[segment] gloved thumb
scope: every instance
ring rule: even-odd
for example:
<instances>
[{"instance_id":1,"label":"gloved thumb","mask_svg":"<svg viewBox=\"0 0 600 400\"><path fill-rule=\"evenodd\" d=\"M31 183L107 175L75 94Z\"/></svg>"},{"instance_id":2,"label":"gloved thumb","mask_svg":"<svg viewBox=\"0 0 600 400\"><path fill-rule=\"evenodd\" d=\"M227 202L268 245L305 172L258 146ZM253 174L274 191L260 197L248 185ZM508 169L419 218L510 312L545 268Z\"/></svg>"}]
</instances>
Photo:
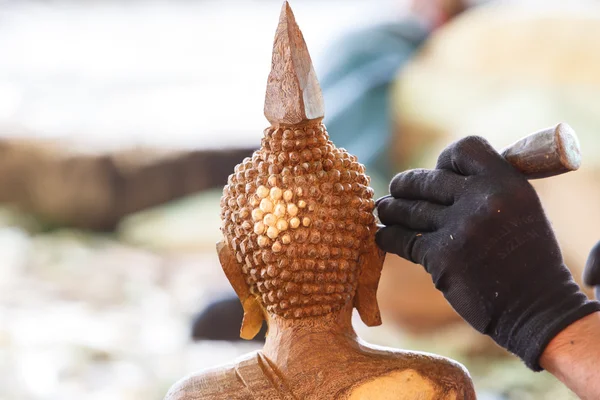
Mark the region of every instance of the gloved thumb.
<instances>
[{"instance_id":1,"label":"gloved thumb","mask_svg":"<svg viewBox=\"0 0 600 400\"><path fill-rule=\"evenodd\" d=\"M596 298L600 300L600 240L592 249L589 254L588 257L583 274L583 282L587 285L596 287Z\"/></svg>"}]
</instances>

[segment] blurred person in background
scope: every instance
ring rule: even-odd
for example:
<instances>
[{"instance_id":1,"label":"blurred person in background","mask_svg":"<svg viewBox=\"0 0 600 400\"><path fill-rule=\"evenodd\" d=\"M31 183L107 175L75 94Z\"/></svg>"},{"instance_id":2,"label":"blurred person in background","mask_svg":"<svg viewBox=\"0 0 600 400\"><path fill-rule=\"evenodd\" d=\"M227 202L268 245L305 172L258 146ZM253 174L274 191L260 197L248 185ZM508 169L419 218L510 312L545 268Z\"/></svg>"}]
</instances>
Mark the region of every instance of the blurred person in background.
<instances>
[{"instance_id":1,"label":"blurred person in background","mask_svg":"<svg viewBox=\"0 0 600 400\"><path fill-rule=\"evenodd\" d=\"M410 6L411 13L397 21L375 26L347 34L331 46L329 54L335 54L335 57L326 57L320 60L320 82L328 109L326 120L331 139L339 147L345 148L357 156L366 167L376 193L386 192L388 183L396 170L390 160L389 148L394 133L392 104L390 102L392 87L400 70L418 51L432 33L469 7L473 5L474 1L458 0L413 0Z\"/></svg>"}]
</instances>

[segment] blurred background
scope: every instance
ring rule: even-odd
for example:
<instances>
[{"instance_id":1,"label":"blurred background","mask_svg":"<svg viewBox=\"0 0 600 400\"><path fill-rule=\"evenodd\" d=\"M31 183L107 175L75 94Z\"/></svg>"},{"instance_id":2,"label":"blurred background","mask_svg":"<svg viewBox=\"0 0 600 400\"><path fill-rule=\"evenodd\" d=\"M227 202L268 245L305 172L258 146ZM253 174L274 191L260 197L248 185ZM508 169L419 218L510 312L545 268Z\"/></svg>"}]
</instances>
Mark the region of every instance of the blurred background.
<instances>
[{"instance_id":1,"label":"blurred background","mask_svg":"<svg viewBox=\"0 0 600 400\"><path fill-rule=\"evenodd\" d=\"M241 311L217 261L214 245L219 238L219 198L229 172L259 145L263 129L268 125L261 112L281 0L182 0L178 1L112 0L0 0L0 399L161 399L171 384L188 373L229 361L262 343L236 341ZM387 182L398 170L433 166L440 149L463 135L480 134L500 149L527 134L565 120L579 135L585 161L581 171L535 183L561 242L568 265L578 280L589 249L600 236L600 74L600 6L597 1L573 0L569 2L434 0L294 0L290 1L311 53L325 95L326 121L333 142L357 155L366 166L377 195L385 195ZM363 338L375 344L438 353L462 361L471 372L481 400L571 399L575 398L547 373L535 374L462 323L437 292L421 268L388 255L379 293L384 325L368 329L357 319L355 326Z\"/></svg>"}]
</instances>

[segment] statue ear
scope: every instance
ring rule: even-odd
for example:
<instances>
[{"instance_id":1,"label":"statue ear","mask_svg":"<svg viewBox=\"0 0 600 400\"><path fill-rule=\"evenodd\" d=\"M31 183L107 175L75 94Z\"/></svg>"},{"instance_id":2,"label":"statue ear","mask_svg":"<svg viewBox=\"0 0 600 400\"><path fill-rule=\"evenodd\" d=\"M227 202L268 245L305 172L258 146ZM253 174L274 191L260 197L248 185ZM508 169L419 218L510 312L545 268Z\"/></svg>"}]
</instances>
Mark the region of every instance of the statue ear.
<instances>
[{"instance_id":1,"label":"statue ear","mask_svg":"<svg viewBox=\"0 0 600 400\"><path fill-rule=\"evenodd\" d=\"M219 259L224 272L229 281L239 298L244 310L244 315L242 325L240 331L240 337L247 340L253 339L261 329L264 316L262 307L256 296L251 293L243 275L242 270L239 264L232 253L229 247L224 241L219 241L216 246Z\"/></svg>"},{"instance_id":2,"label":"statue ear","mask_svg":"<svg viewBox=\"0 0 600 400\"><path fill-rule=\"evenodd\" d=\"M357 309L362 320L367 326L379 326L382 322L376 296L377 290L386 253L379 249L373 240L369 250L360 257L359 262L359 273L357 289L354 299L354 306Z\"/></svg>"}]
</instances>

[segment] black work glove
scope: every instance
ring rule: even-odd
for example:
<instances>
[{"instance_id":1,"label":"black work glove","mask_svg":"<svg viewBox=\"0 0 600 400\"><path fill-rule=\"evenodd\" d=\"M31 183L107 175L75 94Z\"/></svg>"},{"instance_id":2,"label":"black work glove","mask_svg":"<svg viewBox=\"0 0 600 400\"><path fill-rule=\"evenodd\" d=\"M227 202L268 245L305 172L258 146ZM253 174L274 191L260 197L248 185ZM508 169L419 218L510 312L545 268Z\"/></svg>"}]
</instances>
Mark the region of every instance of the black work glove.
<instances>
[{"instance_id":1,"label":"black work glove","mask_svg":"<svg viewBox=\"0 0 600 400\"><path fill-rule=\"evenodd\" d=\"M455 310L471 325L480 332L489 335L496 343L517 355L533 370L541 370L538 360L549 341L568 325L600 308L600 303L588 300L574 281L571 274L564 264L558 244L535 191L526 179L494 150L484 138L468 137L447 147L439 157L436 170L412 170L398 174L390 184L390 196L378 200L377 212L384 227L377 232L377 243L384 250L424 266L435 284Z\"/></svg>"},{"instance_id":2,"label":"black work glove","mask_svg":"<svg viewBox=\"0 0 600 400\"><path fill-rule=\"evenodd\" d=\"M585 267L583 275L583 281L586 285L595 287L595 295L596 299L600 299L600 241L596 243L596 244L589 253Z\"/></svg>"}]
</instances>

